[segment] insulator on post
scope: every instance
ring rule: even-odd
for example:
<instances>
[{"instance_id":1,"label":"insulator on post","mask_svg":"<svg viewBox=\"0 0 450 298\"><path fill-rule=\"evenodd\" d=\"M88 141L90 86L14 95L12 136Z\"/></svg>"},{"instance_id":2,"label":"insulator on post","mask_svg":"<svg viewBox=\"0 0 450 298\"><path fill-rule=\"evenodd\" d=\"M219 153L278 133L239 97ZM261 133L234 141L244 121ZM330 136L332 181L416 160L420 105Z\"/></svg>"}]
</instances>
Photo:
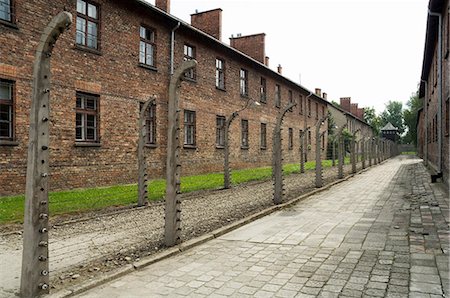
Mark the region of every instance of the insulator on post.
<instances>
[{"instance_id":1,"label":"insulator on post","mask_svg":"<svg viewBox=\"0 0 450 298\"><path fill-rule=\"evenodd\" d=\"M43 122L47 122L48 120L48 118L47 117L43 117L42 120Z\"/></svg>"},{"instance_id":2,"label":"insulator on post","mask_svg":"<svg viewBox=\"0 0 450 298\"><path fill-rule=\"evenodd\" d=\"M46 290L50 287L46 284L44 283L40 283L42 284L39 284L39 288L43 290Z\"/></svg>"},{"instance_id":3,"label":"insulator on post","mask_svg":"<svg viewBox=\"0 0 450 298\"><path fill-rule=\"evenodd\" d=\"M45 93L49 93L50 91L50 89L46 88L46 90L45 88L43 92Z\"/></svg>"},{"instance_id":4,"label":"insulator on post","mask_svg":"<svg viewBox=\"0 0 450 298\"><path fill-rule=\"evenodd\" d=\"M48 218L48 214L42 213L39 215L40 220L41 219L47 219Z\"/></svg>"},{"instance_id":5,"label":"insulator on post","mask_svg":"<svg viewBox=\"0 0 450 298\"><path fill-rule=\"evenodd\" d=\"M48 146L45 146L45 145L40 148L43 150L47 150L48 148Z\"/></svg>"},{"instance_id":6,"label":"insulator on post","mask_svg":"<svg viewBox=\"0 0 450 298\"><path fill-rule=\"evenodd\" d=\"M42 172L41 177L45 177L44 178L48 176L48 174L47 173L43 173Z\"/></svg>"},{"instance_id":7,"label":"insulator on post","mask_svg":"<svg viewBox=\"0 0 450 298\"><path fill-rule=\"evenodd\" d=\"M48 245L49 244L45 241L40 241L39 244L39 246L43 247L47 247Z\"/></svg>"},{"instance_id":8,"label":"insulator on post","mask_svg":"<svg viewBox=\"0 0 450 298\"><path fill-rule=\"evenodd\" d=\"M48 275L48 271L44 270L42 270L41 273L42 276L47 276Z\"/></svg>"},{"instance_id":9,"label":"insulator on post","mask_svg":"<svg viewBox=\"0 0 450 298\"><path fill-rule=\"evenodd\" d=\"M41 201L40 204L42 205L46 205L47 203L47 201Z\"/></svg>"},{"instance_id":10,"label":"insulator on post","mask_svg":"<svg viewBox=\"0 0 450 298\"><path fill-rule=\"evenodd\" d=\"M43 228L38 231L41 233L46 233L49 231L45 228Z\"/></svg>"},{"instance_id":11,"label":"insulator on post","mask_svg":"<svg viewBox=\"0 0 450 298\"><path fill-rule=\"evenodd\" d=\"M47 261L47 257L42 255L41 255L38 257L39 261L43 261L41 262L46 261Z\"/></svg>"}]
</instances>

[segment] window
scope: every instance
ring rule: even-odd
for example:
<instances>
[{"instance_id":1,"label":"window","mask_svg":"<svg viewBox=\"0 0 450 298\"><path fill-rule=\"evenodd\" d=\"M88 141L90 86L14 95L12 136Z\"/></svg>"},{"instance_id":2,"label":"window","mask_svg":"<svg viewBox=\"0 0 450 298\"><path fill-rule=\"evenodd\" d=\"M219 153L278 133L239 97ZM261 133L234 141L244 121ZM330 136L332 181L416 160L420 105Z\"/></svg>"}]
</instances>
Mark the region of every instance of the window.
<instances>
[{"instance_id":1,"label":"window","mask_svg":"<svg viewBox=\"0 0 450 298\"><path fill-rule=\"evenodd\" d=\"M266 103L267 101L267 94L266 83L266 79L262 77L261 76L260 89L260 102L262 103Z\"/></svg>"},{"instance_id":2,"label":"window","mask_svg":"<svg viewBox=\"0 0 450 298\"><path fill-rule=\"evenodd\" d=\"M184 61L193 60L196 58L196 50L193 46L185 44L184 47ZM192 68L187 71L184 74L185 77L192 80L196 80L196 73L195 68Z\"/></svg>"},{"instance_id":3,"label":"window","mask_svg":"<svg viewBox=\"0 0 450 298\"><path fill-rule=\"evenodd\" d=\"M265 123L261 123L260 136L260 148L262 149L266 149L267 147L267 125Z\"/></svg>"},{"instance_id":4,"label":"window","mask_svg":"<svg viewBox=\"0 0 450 298\"><path fill-rule=\"evenodd\" d=\"M240 69L240 94L243 96L248 96L248 71L244 69Z\"/></svg>"},{"instance_id":5,"label":"window","mask_svg":"<svg viewBox=\"0 0 450 298\"><path fill-rule=\"evenodd\" d=\"M450 114L449 116L450 112L449 99L448 97L445 103L445 135L447 136L449 135L450 127L450 118L449 120Z\"/></svg>"},{"instance_id":6,"label":"window","mask_svg":"<svg viewBox=\"0 0 450 298\"><path fill-rule=\"evenodd\" d=\"M322 116L323 117L325 117L325 106L321 106Z\"/></svg>"},{"instance_id":7,"label":"window","mask_svg":"<svg viewBox=\"0 0 450 298\"><path fill-rule=\"evenodd\" d=\"M241 147L243 148L247 148L249 147L248 132L248 120L241 119L241 133L242 131L241 138Z\"/></svg>"},{"instance_id":8,"label":"window","mask_svg":"<svg viewBox=\"0 0 450 298\"><path fill-rule=\"evenodd\" d=\"M140 43L139 58L139 62L143 65L154 67L156 67L155 59L156 57L155 31L146 27L140 26Z\"/></svg>"},{"instance_id":9,"label":"window","mask_svg":"<svg viewBox=\"0 0 450 298\"><path fill-rule=\"evenodd\" d=\"M281 90L280 85L276 84L275 87L275 106L279 108L281 105Z\"/></svg>"},{"instance_id":10,"label":"window","mask_svg":"<svg viewBox=\"0 0 450 298\"><path fill-rule=\"evenodd\" d=\"M13 82L2 80L0 80L0 140L9 140L9 141L13 140L13 118L14 114L13 89Z\"/></svg>"},{"instance_id":11,"label":"window","mask_svg":"<svg viewBox=\"0 0 450 298\"><path fill-rule=\"evenodd\" d=\"M216 59L216 87L220 89L225 90L225 63L224 61L220 59Z\"/></svg>"},{"instance_id":12,"label":"window","mask_svg":"<svg viewBox=\"0 0 450 298\"><path fill-rule=\"evenodd\" d=\"M156 145L156 106L157 105L153 104L148 106L148 111L146 114L145 124L146 126L146 144L152 145Z\"/></svg>"},{"instance_id":13,"label":"window","mask_svg":"<svg viewBox=\"0 0 450 298\"><path fill-rule=\"evenodd\" d=\"M0 0L0 20L1 20L9 22L13 22L13 12L12 7L13 9L12 2L14 0Z\"/></svg>"},{"instance_id":14,"label":"window","mask_svg":"<svg viewBox=\"0 0 450 298\"><path fill-rule=\"evenodd\" d=\"M315 119L319 119L319 106L317 102L315 104Z\"/></svg>"},{"instance_id":15,"label":"window","mask_svg":"<svg viewBox=\"0 0 450 298\"><path fill-rule=\"evenodd\" d=\"M288 130L288 146L289 150L292 150L293 148L293 130L294 129L290 128Z\"/></svg>"},{"instance_id":16,"label":"window","mask_svg":"<svg viewBox=\"0 0 450 298\"><path fill-rule=\"evenodd\" d=\"M225 126L226 120L224 116L216 116L216 146L219 147L224 147L225 143L225 131L226 127Z\"/></svg>"},{"instance_id":17,"label":"window","mask_svg":"<svg viewBox=\"0 0 450 298\"><path fill-rule=\"evenodd\" d=\"M99 120L99 97L100 96L77 92L76 99L76 141L87 142L98 142L99 140L98 132L99 124L98 126Z\"/></svg>"},{"instance_id":18,"label":"window","mask_svg":"<svg viewBox=\"0 0 450 298\"><path fill-rule=\"evenodd\" d=\"M308 108L307 106L308 112L308 117L311 117L311 99L308 99Z\"/></svg>"},{"instance_id":19,"label":"window","mask_svg":"<svg viewBox=\"0 0 450 298\"><path fill-rule=\"evenodd\" d=\"M289 90L288 93L288 99L289 103L293 103L293 94L291 90ZM292 112L293 110L293 108L289 109L289 112Z\"/></svg>"},{"instance_id":20,"label":"window","mask_svg":"<svg viewBox=\"0 0 450 298\"><path fill-rule=\"evenodd\" d=\"M300 95L299 102L299 114L303 114L303 100L304 100L302 95Z\"/></svg>"},{"instance_id":21,"label":"window","mask_svg":"<svg viewBox=\"0 0 450 298\"><path fill-rule=\"evenodd\" d=\"M77 10L76 33L76 43L85 47L93 49L98 50L99 30L99 11L98 6L90 2L81 0L77 0Z\"/></svg>"},{"instance_id":22,"label":"window","mask_svg":"<svg viewBox=\"0 0 450 298\"><path fill-rule=\"evenodd\" d=\"M196 123L196 115L195 111L184 110L184 145L187 146L195 146Z\"/></svg>"}]
</instances>

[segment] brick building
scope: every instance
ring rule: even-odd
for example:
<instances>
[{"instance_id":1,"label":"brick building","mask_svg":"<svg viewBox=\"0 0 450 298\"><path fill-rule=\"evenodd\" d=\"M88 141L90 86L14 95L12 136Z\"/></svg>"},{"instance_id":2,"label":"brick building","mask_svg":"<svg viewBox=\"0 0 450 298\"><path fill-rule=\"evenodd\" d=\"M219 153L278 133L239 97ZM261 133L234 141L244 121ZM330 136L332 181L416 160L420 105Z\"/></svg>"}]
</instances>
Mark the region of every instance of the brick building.
<instances>
[{"instance_id":1,"label":"brick building","mask_svg":"<svg viewBox=\"0 0 450 298\"><path fill-rule=\"evenodd\" d=\"M421 77L421 83L419 93L419 97L423 99L424 104L423 111L419 112L422 120L417 123L423 127L418 127L418 131L422 130L423 134L418 134L418 143L419 151L423 152L425 162L432 171L435 177L443 177L444 182L449 186L449 130L449 117L450 109L449 105L450 91L450 31L449 0L430 0L429 2L423 62Z\"/></svg>"},{"instance_id":2,"label":"brick building","mask_svg":"<svg viewBox=\"0 0 450 298\"><path fill-rule=\"evenodd\" d=\"M313 126L321 116L327 114L327 101L296 83L282 76L280 66L276 72L269 68L264 45L264 34L233 38L230 47L221 41L221 9L193 14L190 25L171 15L169 0L156 0L156 7L144 1L92 0L57 0L53 1L21 0L2 0L0 11L0 195L23 193L25 185L30 103L32 88L32 67L40 34L52 17L65 10L73 14L73 23L69 31L63 34L57 42L53 52L51 66L52 77L50 127L50 185L52 190L132 183L137 182L137 123L141 103L156 94L156 105L151 108L147 117L150 133L147 139L146 154L150 177L162 177L165 170L168 85L172 71L185 59L195 59L199 62L195 70L186 73L180 92L180 118L183 147L181 154L183 175L222 171L223 155L223 120L233 112L240 109L249 102L258 101L261 106L252 106L241 112L231 127L230 158L233 168L253 167L271 164L272 133L279 110L291 100L297 102L297 106L285 117L283 134L284 162L295 162L299 160L299 132L309 126ZM309 157L314 157L314 146L310 146ZM308 143L314 144L314 134L308 137Z\"/></svg>"}]
</instances>

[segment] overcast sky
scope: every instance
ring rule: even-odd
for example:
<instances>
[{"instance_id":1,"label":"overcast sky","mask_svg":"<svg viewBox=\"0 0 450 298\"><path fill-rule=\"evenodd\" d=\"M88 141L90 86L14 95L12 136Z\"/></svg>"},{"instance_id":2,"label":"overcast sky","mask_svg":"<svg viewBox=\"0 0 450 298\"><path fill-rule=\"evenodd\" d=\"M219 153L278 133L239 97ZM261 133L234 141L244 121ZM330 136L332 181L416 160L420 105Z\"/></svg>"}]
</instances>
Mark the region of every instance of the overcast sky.
<instances>
[{"instance_id":1,"label":"overcast sky","mask_svg":"<svg viewBox=\"0 0 450 298\"><path fill-rule=\"evenodd\" d=\"M171 14L190 23L190 14L216 8L222 8L222 40L229 45L229 37L238 33L245 35L257 33L266 33L266 55L270 57L270 67L275 70L278 64L282 65L284 75L294 81L299 82L308 89L320 88L328 94L328 101L334 100L338 102L340 97L349 97L361 107L374 107L380 114L389 100L407 102L412 93L416 91L421 72L425 35L428 0L256 0L171 0Z\"/></svg>"}]
</instances>

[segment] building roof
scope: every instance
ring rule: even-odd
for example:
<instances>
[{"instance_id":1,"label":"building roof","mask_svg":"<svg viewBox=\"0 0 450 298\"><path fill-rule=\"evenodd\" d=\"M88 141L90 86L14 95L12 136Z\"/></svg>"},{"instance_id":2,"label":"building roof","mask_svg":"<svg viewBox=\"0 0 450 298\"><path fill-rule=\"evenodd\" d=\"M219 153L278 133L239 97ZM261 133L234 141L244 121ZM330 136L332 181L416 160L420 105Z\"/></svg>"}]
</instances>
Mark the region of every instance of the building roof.
<instances>
[{"instance_id":1,"label":"building roof","mask_svg":"<svg viewBox=\"0 0 450 298\"><path fill-rule=\"evenodd\" d=\"M395 127L389 122L382 128L381 127L381 131L392 130L398 131L399 130Z\"/></svg>"},{"instance_id":2,"label":"building roof","mask_svg":"<svg viewBox=\"0 0 450 298\"><path fill-rule=\"evenodd\" d=\"M438 31L438 17L433 17L428 14L427 20L425 41L423 61L421 77L421 80L427 80L431 68L434 51L437 45ZM428 7L429 11L432 12L442 13L444 6L445 0L430 0ZM425 95L425 84L421 81L419 89L419 98L423 98Z\"/></svg>"},{"instance_id":3,"label":"building roof","mask_svg":"<svg viewBox=\"0 0 450 298\"><path fill-rule=\"evenodd\" d=\"M173 28L179 23L181 28L196 36L206 40L208 42L208 46L214 46L226 51L231 54L236 55L240 58L251 64L257 68L284 81L289 84L294 85L298 87L308 93L314 98L327 104L329 104L329 102L323 98L317 95L312 91L301 85L283 76L277 72L271 69L262 63L234 48L213 37L202 31L192 26L188 23L168 13L149 3L144 0L134 0L139 4L140 4L156 13L163 19L172 23L173 23Z\"/></svg>"},{"instance_id":4,"label":"building roof","mask_svg":"<svg viewBox=\"0 0 450 298\"><path fill-rule=\"evenodd\" d=\"M332 102L328 105L338 110L342 113L347 116L347 115L366 125L370 127L371 127L370 124L369 124L355 115L343 109L339 106L334 104Z\"/></svg>"}]
</instances>

